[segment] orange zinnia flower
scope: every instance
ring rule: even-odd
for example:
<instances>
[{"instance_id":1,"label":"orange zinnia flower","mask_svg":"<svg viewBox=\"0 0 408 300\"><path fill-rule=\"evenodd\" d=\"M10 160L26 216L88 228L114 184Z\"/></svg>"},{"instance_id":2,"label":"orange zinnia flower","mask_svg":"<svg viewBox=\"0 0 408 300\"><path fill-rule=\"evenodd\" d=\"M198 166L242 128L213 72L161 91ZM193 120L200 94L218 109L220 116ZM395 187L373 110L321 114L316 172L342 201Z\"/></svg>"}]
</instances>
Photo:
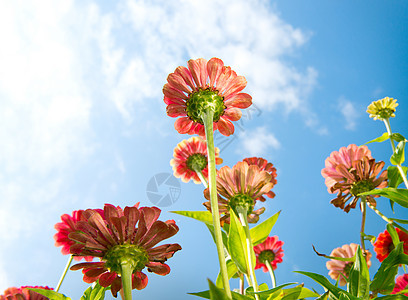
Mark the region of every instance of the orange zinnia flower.
<instances>
[{"instance_id":1,"label":"orange zinnia flower","mask_svg":"<svg viewBox=\"0 0 408 300\"><path fill-rule=\"evenodd\" d=\"M379 234L374 245L374 251L375 251L377 255L377 259L381 262L387 257L388 257L389 253L395 248L391 237L388 231L386 229L384 232ZM397 233L400 241L403 242L404 253L408 255L408 234L398 228L396 228Z\"/></svg>"}]
</instances>

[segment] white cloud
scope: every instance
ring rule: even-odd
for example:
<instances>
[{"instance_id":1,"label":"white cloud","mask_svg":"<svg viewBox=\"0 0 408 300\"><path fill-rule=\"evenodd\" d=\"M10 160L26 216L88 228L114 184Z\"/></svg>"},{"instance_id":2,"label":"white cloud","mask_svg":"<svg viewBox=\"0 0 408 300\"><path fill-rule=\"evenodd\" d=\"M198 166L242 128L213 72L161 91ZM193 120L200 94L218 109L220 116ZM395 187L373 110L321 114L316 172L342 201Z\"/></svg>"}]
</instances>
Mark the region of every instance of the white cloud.
<instances>
[{"instance_id":1,"label":"white cloud","mask_svg":"<svg viewBox=\"0 0 408 300\"><path fill-rule=\"evenodd\" d=\"M256 129L249 131L250 130L244 131L240 134L240 139L242 146L239 151L241 154L247 157L252 156L264 156L269 153L273 150L277 150L280 149L281 145L277 138L271 133L266 131L268 130L264 127L257 127Z\"/></svg>"},{"instance_id":2,"label":"white cloud","mask_svg":"<svg viewBox=\"0 0 408 300\"><path fill-rule=\"evenodd\" d=\"M350 101L343 97L339 97L341 98L338 101L338 109L344 118L345 122L344 127L348 130L355 130L357 123L357 119L359 118L360 114L356 108L354 103Z\"/></svg>"}]
</instances>

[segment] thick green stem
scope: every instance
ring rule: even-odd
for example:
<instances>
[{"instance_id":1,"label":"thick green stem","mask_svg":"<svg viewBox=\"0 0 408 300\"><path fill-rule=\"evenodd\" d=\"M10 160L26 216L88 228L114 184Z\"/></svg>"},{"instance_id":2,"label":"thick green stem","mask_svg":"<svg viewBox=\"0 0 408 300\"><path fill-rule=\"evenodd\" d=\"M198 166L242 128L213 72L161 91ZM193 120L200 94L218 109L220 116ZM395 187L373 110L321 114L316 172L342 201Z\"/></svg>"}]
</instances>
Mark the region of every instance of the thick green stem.
<instances>
[{"instance_id":1,"label":"thick green stem","mask_svg":"<svg viewBox=\"0 0 408 300\"><path fill-rule=\"evenodd\" d=\"M366 200L366 196L361 196L361 205L362 217L360 234L361 246L361 248L363 252L364 253L366 249L365 246L365 242L364 238L365 234L364 235L366 216L366 206L367 202Z\"/></svg>"},{"instance_id":2,"label":"thick green stem","mask_svg":"<svg viewBox=\"0 0 408 300\"><path fill-rule=\"evenodd\" d=\"M123 290L124 300L132 300L132 277L133 269L131 264L126 260L125 260L121 262L121 272L122 286Z\"/></svg>"},{"instance_id":3,"label":"thick green stem","mask_svg":"<svg viewBox=\"0 0 408 300\"><path fill-rule=\"evenodd\" d=\"M205 188L208 188L208 184L207 181L203 175L201 171L201 170L196 169L193 171L195 171L197 175L200 179Z\"/></svg>"},{"instance_id":4,"label":"thick green stem","mask_svg":"<svg viewBox=\"0 0 408 300\"><path fill-rule=\"evenodd\" d=\"M265 262L265 266L266 265L270 275L272 283L272 288L275 288L276 286L276 278L272 267L269 261L267 259Z\"/></svg>"},{"instance_id":5,"label":"thick green stem","mask_svg":"<svg viewBox=\"0 0 408 300\"><path fill-rule=\"evenodd\" d=\"M73 255L70 255L68 261L64 270L59 281L55 290L57 292L58 292L67 273L71 264L73 259Z\"/></svg>"},{"instance_id":6,"label":"thick green stem","mask_svg":"<svg viewBox=\"0 0 408 300\"><path fill-rule=\"evenodd\" d=\"M214 144L213 121L213 110L207 109L205 113L201 116L204 124L207 144L208 162L209 186L211 209L212 214L215 238L221 273L224 289L229 299L232 299L231 289L230 288L228 275L225 257L221 231L220 218L218 204L218 199L216 183L215 153Z\"/></svg>"},{"instance_id":7,"label":"thick green stem","mask_svg":"<svg viewBox=\"0 0 408 300\"><path fill-rule=\"evenodd\" d=\"M391 220L388 218L383 214L375 207L368 203L368 206L378 215L385 221L390 224L398 228L408 234L408 230L401 226L397 223L392 220Z\"/></svg>"},{"instance_id":8,"label":"thick green stem","mask_svg":"<svg viewBox=\"0 0 408 300\"><path fill-rule=\"evenodd\" d=\"M247 254L248 255L247 259L250 277L252 286L253 286L254 292L258 292L258 286L254 270L254 267L252 259L254 249L253 251L253 246L250 234L250 231L247 218L247 210L246 208L241 206L237 206L236 209L237 212L241 223L244 229L244 230L246 236L246 240ZM259 295L256 295L256 298L259 299Z\"/></svg>"}]
</instances>

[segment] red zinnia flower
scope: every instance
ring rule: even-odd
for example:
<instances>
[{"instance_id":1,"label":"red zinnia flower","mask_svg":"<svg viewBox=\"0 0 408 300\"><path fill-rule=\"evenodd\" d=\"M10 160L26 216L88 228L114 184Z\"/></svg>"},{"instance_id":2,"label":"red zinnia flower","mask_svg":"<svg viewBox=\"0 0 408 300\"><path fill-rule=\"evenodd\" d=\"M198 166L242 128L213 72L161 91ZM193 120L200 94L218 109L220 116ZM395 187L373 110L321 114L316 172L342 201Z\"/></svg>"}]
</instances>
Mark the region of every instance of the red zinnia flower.
<instances>
[{"instance_id":1,"label":"red zinnia flower","mask_svg":"<svg viewBox=\"0 0 408 300\"><path fill-rule=\"evenodd\" d=\"M201 183L201 182L196 172L197 169L202 173L205 178L208 178L207 153L207 146L206 142L202 139L198 137L192 137L179 143L174 150L173 159L171 159L170 164L173 168L174 176L181 179L182 181L187 183L191 179L197 184ZM219 155L219 148L215 147L215 160L216 164L222 164L222 159L218 157Z\"/></svg>"},{"instance_id":2,"label":"red zinnia flower","mask_svg":"<svg viewBox=\"0 0 408 300\"><path fill-rule=\"evenodd\" d=\"M282 247L284 243L283 241L279 241L277 235L272 237L268 237L264 242L254 246L254 250L256 257L256 264L255 269L258 269L262 267L264 272L269 272L265 262L269 262L273 270L277 269L277 263L281 263L284 255Z\"/></svg>"},{"instance_id":3,"label":"red zinnia flower","mask_svg":"<svg viewBox=\"0 0 408 300\"><path fill-rule=\"evenodd\" d=\"M229 67L224 66L223 61L217 58L213 58L208 61L202 58L194 60L192 59L188 61L188 68L181 66L168 76L167 81L163 88L164 97L164 101L167 105L167 114L171 117L182 117L176 120L175 125L176 130L182 134L198 134L203 136L205 134L203 123L201 116L208 108L214 112L213 121L214 130L219 129L221 134L228 136L234 133L234 127L231 121L236 121L240 119L242 114L240 109L249 107L252 103L252 97L245 93L240 93L245 87L247 83L245 77L239 76Z\"/></svg>"},{"instance_id":4,"label":"red zinnia flower","mask_svg":"<svg viewBox=\"0 0 408 300\"><path fill-rule=\"evenodd\" d=\"M391 237L388 231L386 230L382 233L380 233L376 240L374 244L374 251L375 251L377 255L377 259L381 262L387 257L388 257L389 253L395 248ZM398 228L396 228L397 233L400 241L403 242L404 253L408 255L408 234Z\"/></svg>"},{"instance_id":5,"label":"red zinnia flower","mask_svg":"<svg viewBox=\"0 0 408 300\"><path fill-rule=\"evenodd\" d=\"M339 280L339 284L343 286L347 283L346 278L348 278L351 269L353 265L353 262L343 261L331 259L330 261L326 262L326 266L329 271L329 276L335 280ZM336 257L349 258L354 257L358 247L358 244L352 243L351 244L347 244L333 250L330 255ZM365 258L367 262L368 269L371 265L371 258L372 254L367 250L365 250Z\"/></svg>"},{"instance_id":6,"label":"red zinnia flower","mask_svg":"<svg viewBox=\"0 0 408 300\"><path fill-rule=\"evenodd\" d=\"M229 223L230 216L229 212L231 208L237 214L236 207L241 206L247 209L249 223L256 223L259 219L259 215L263 213L265 209L264 207L257 210L253 210L256 200L261 196L269 192L273 186L271 182L271 176L267 171L263 171L256 165L249 166L247 162L238 162L232 169L227 166L221 168L217 173L217 186L219 210L220 214L223 214L220 221ZM209 200L210 198L208 187L204 192L205 198ZM210 200L204 203L204 204L208 210L211 210Z\"/></svg>"},{"instance_id":7,"label":"red zinnia flower","mask_svg":"<svg viewBox=\"0 0 408 300\"><path fill-rule=\"evenodd\" d=\"M149 278L141 271L146 267L148 271L161 275L167 275L170 271L170 267L164 262L176 252L182 248L177 244L166 244L155 247L159 242L176 234L179 230L173 219L163 222L157 220L161 211L158 207L127 207L123 209L105 203L104 212L105 219L94 210L89 209L83 212L82 219L76 225L77 231L69 234L69 238L76 243L70 247L70 252L78 255L100 257L101 262L94 262L82 263L72 266L71 270L82 269L84 282L91 283L99 280L99 284L104 287L111 286L111 292L116 297L118 291L122 288L121 275L121 262L125 259L133 265L132 287L140 290L146 287Z\"/></svg>"},{"instance_id":8,"label":"red zinnia flower","mask_svg":"<svg viewBox=\"0 0 408 300\"><path fill-rule=\"evenodd\" d=\"M337 170L337 165L344 165L346 169L351 169L353 161L361 160L365 156L371 159L371 152L366 145L358 146L354 144L348 145L350 146L340 148L339 151L333 151L330 155L325 161L325 168L320 172L325 179L325 183L328 189L328 193L335 193L331 189L334 185L336 183L345 179L342 173Z\"/></svg>"},{"instance_id":9,"label":"red zinnia flower","mask_svg":"<svg viewBox=\"0 0 408 300\"><path fill-rule=\"evenodd\" d=\"M277 177L276 169L273 165L273 164L262 158L258 157L252 157L250 158L245 158L243 161L247 162L249 166L250 165L257 165L262 171L264 170L268 172L271 176L270 182L275 186L277 183L276 177ZM275 197L275 193L271 191L270 191L264 195L268 196L269 198L273 198ZM261 196L256 200L259 200L263 202L266 200L265 197Z\"/></svg>"},{"instance_id":10,"label":"red zinnia flower","mask_svg":"<svg viewBox=\"0 0 408 300\"><path fill-rule=\"evenodd\" d=\"M407 288L408 288L408 274L405 274L397 277L395 286L391 294L396 294L401 291L402 291ZM403 294L406 296L408 296L408 293Z\"/></svg>"},{"instance_id":11,"label":"red zinnia flower","mask_svg":"<svg viewBox=\"0 0 408 300\"><path fill-rule=\"evenodd\" d=\"M46 286L45 287L41 286L23 286L18 288L14 287L11 287L5 290L3 295L0 295L0 300L48 300L49 298L29 289L27 288L36 288L48 290L53 290L53 289Z\"/></svg>"},{"instance_id":12,"label":"red zinnia flower","mask_svg":"<svg viewBox=\"0 0 408 300\"><path fill-rule=\"evenodd\" d=\"M72 212L72 216L64 213L61 217L62 222L57 223L54 227L58 232L54 235L55 243L56 247L62 246L61 252L64 255L72 254L70 252L70 247L75 243L67 237L70 233L75 231L75 227L76 223L80 220L83 210L77 210ZM94 257L90 256L83 257L81 256L74 256L73 258L78 261L83 258L87 261L92 261ZM103 215L103 210L96 210L101 214Z\"/></svg>"}]
</instances>

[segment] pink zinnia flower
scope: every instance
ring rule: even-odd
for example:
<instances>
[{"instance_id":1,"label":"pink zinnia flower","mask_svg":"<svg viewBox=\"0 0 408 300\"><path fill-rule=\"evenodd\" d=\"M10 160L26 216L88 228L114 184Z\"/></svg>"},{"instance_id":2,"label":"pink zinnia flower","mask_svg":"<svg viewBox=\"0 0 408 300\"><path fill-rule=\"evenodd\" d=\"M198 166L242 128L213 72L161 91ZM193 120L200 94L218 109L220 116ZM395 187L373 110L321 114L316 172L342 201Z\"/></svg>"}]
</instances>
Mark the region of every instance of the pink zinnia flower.
<instances>
[{"instance_id":1,"label":"pink zinnia flower","mask_svg":"<svg viewBox=\"0 0 408 300\"><path fill-rule=\"evenodd\" d=\"M387 257L388 257L389 253L395 248L391 237L388 231L386 229L384 232L379 234L374 244L374 251L375 251L377 255L377 259L381 262ZM400 241L403 242L404 253L408 255L408 234L398 228L396 228L397 233Z\"/></svg>"},{"instance_id":2,"label":"pink zinnia flower","mask_svg":"<svg viewBox=\"0 0 408 300\"><path fill-rule=\"evenodd\" d=\"M339 284L343 286L347 283L346 278L348 279L350 271L353 265L353 262L342 261L338 260L331 259L330 261L326 262L326 266L329 271L329 276L335 280L339 280ZM358 247L358 244L353 243L347 244L333 250L330 255L331 256L335 257L350 258L354 257ZM371 265L371 258L372 254L367 250L365 250L365 260L366 258L368 269Z\"/></svg>"},{"instance_id":3,"label":"pink zinnia flower","mask_svg":"<svg viewBox=\"0 0 408 300\"><path fill-rule=\"evenodd\" d=\"M183 182L187 182L192 179L196 184L202 183L196 172L197 168L202 173L205 178L208 178L207 153L207 145L205 141L199 137L192 137L179 143L174 150L173 159L171 159L170 164L173 168L174 176L181 179ZM219 148L215 147L215 160L216 164L221 164L223 160L219 156Z\"/></svg>"},{"instance_id":4,"label":"pink zinnia flower","mask_svg":"<svg viewBox=\"0 0 408 300\"><path fill-rule=\"evenodd\" d=\"M396 294L401 291L408 288L408 274L405 274L397 277L395 286L391 294ZM408 293L403 294L406 296L408 296Z\"/></svg>"},{"instance_id":5,"label":"pink zinnia flower","mask_svg":"<svg viewBox=\"0 0 408 300\"><path fill-rule=\"evenodd\" d=\"M146 287L148 280L147 276L142 271L146 266L148 271L161 275L167 275L170 271L170 267L164 262L182 248L177 244L167 244L155 246L160 242L176 234L179 229L173 220L163 222L158 220L161 210L156 207L127 207L123 209L105 203L104 212L105 219L97 211L89 209L83 212L82 219L76 223L76 232L70 233L69 238L76 243L70 247L70 252L82 256L92 256L101 258L101 262L94 262L80 263L71 267L71 271L82 269L84 275L83 280L89 284L99 280L99 284L104 287L111 286L111 291L115 298L122 287L121 274L121 261L126 260L133 266L132 281L132 289L142 289Z\"/></svg>"},{"instance_id":6,"label":"pink zinnia flower","mask_svg":"<svg viewBox=\"0 0 408 300\"><path fill-rule=\"evenodd\" d=\"M276 179L277 175L276 168L273 166L274 165L263 158L259 157L252 157L250 158L245 158L243 161L247 162L249 166L250 165L256 165L263 171L267 171L271 176L270 182L275 186L277 184L277 180ZM264 195L268 196L270 198L274 198L276 194L272 191L270 191ZM266 200L264 196L260 196L257 200L264 202Z\"/></svg>"},{"instance_id":7,"label":"pink zinnia flower","mask_svg":"<svg viewBox=\"0 0 408 300\"><path fill-rule=\"evenodd\" d=\"M258 269L262 267L264 272L269 272L265 262L269 262L273 270L277 269L277 263L281 263L284 255L282 247L284 243L283 241L279 241L277 235L272 237L268 237L264 242L254 246L254 250L256 257L256 264L255 269Z\"/></svg>"},{"instance_id":8,"label":"pink zinnia flower","mask_svg":"<svg viewBox=\"0 0 408 300\"><path fill-rule=\"evenodd\" d=\"M214 130L218 129L222 135L228 136L234 133L234 126L231 121L236 121L240 119L242 114L241 109L249 107L252 103L252 97L245 93L241 93L247 83L245 77L239 76L229 67L224 66L223 61L217 58L213 58L208 61L202 58L188 60L188 68L181 66L168 76L167 81L163 88L164 97L164 101L167 105L167 114L171 117L182 117L176 120L175 125L176 130L182 134L198 134L202 136L205 134L203 123L201 116L208 108L214 112L213 121Z\"/></svg>"},{"instance_id":9,"label":"pink zinnia flower","mask_svg":"<svg viewBox=\"0 0 408 300\"><path fill-rule=\"evenodd\" d=\"M30 288L36 288L48 290L52 290L52 288L40 286L23 286L18 288L14 287L11 287L5 290L3 295L0 295L0 300L47 300L50 299L34 291L27 289Z\"/></svg>"},{"instance_id":10,"label":"pink zinnia flower","mask_svg":"<svg viewBox=\"0 0 408 300\"><path fill-rule=\"evenodd\" d=\"M227 166L221 168L217 173L217 186L219 210L220 214L224 214L220 219L223 224L223 222L230 223L230 209L233 209L235 213L237 213L236 208L240 206L247 208L248 220L249 223L256 223L259 219L259 215L263 213L265 209L264 207L253 211L257 199L270 191L273 185L271 182L271 176L267 171L263 171L256 165L249 166L247 162L238 162L232 169ZM208 187L204 192L204 196L208 200L210 199L209 191ZM208 210L211 210L211 206L210 201L204 202L204 204Z\"/></svg>"},{"instance_id":11,"label":"pink zinnia flower","mask_svg":"<svg viewBox=\"0 0 408 300\"><path fill-rule=\"evenodd\" d=\"M325 179L325 183L328 189L328 193L334 193L331 188L333 187L336 182L344 181L345 179L342 173L337 170L337 165L343 165L347 169L351 169L353 161L361 160L365 156L371 159L371 151L365 146L358 146L354 144L348 145L350 146L340 148L339 151L333 151L330 155L325 161L325 168L320 172Z\"/></svg>"}]
</instances>

